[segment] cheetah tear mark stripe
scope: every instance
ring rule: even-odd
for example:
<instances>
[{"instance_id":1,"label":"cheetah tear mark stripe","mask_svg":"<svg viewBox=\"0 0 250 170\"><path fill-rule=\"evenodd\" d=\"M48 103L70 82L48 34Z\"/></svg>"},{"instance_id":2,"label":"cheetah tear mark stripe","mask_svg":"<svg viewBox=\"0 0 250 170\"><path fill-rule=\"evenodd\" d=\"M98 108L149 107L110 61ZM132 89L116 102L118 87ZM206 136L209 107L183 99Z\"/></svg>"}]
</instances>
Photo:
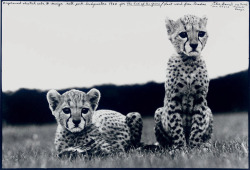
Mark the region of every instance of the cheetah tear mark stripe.
<instances>
[{"instance_id":1,"label":"cheetah tear mark stripe","mask_svg":"<svg viewBox=\"0 0 250 170\"><path fill-rule=\"evenodd\" d=\"M187 39L185 43L184 44L184 52L186 52L185 45L186 47L186 43L190 40L189 39L187 35ZM186 28L185 29L186 31Z\"/></svg>"},{"instance_id":2,"label":"cheetah tear mark stripe","mask_svg":"<svg viewBox=\"0 0 250 170\"><path fill-rule=\"evenodd\" d=\"M81 113L81 116L85 123L84 124L84 128L85 128L87 123L86 120L82 115Z\"/></svg>"},{"instance_id":3,"label":"cheetah tear mark stripe","mask_svg":"<svg viewBox=\"0 0 250 170\"><path fill-rule=\"evenodd\" d=\"M70 116L66 121L66 127L69 128L68 125L69 120L71 117L71 113Z\"/></svg>"},{"instance_id":4,"label":"cheetah tear mark stripe","mask_svg":"<svg viewBox=\"0 0 250 170\"><path fill-rule=\"evenodd\" d=\"M184 52L186 52L186 50L185 46L188 40L188 37L187 40L184 44Z\"/></svg>"},{"instance_id":5,"label":"cheetah tear mark stripe","mask_svg":"<svg viewBox=\"0 0 250 170\"><path fill-rule=\"evenodd\" d=\"M201 40L200 39L199 37L198 39L200 42L202 46L202 50L203 48L203 44Z\"/></svg>"}]
</instances>

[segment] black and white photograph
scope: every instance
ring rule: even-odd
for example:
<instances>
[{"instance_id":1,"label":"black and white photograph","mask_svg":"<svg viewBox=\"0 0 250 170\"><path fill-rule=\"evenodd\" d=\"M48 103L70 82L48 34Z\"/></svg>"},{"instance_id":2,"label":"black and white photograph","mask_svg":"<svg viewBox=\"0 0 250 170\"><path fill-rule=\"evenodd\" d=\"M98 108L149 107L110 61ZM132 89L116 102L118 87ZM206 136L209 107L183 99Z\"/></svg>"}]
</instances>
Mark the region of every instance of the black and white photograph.
<instances>
[{"instance_id":1,"label":"black and white photograph","mask_svg":"<svg viewBox=\"0 0 250 170\"><path fill-rule=\"evenodd\" d=\"M243 1L139 1L10 1L4 0L1 4L1 91L2 139L2 168L222 168L247 169L249 165L248 121L249 95L248 75L249 59L249 1Z\"/></svg>"}]
</instances>

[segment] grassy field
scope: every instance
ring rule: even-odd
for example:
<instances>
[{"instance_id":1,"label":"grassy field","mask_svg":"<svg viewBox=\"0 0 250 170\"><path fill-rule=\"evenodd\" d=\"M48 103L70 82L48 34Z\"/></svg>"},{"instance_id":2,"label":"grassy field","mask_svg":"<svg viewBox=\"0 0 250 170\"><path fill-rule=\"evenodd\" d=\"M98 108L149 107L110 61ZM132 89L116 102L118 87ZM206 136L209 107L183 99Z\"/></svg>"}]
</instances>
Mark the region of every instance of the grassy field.
<instances>
[{"instance_id":1,"label":"grassy field","mask_svg":"<svg viewBox=\"0 0 250 170\"><path fill-rule=\"evenodd\" d=\"M195 149L187 154L182 153L171 156L168 152L163 150L154 152L147 152L139 150L134 150L128 153L124 153L115 156L104 158L96 158L89 160L78 158L72 161L68 160L61 160L56 157L56 153L53 142L56 128L55 124L51 125L35 126L37 125L21 126L4 126L2 130L2 168L248 168L248 116L246 112L245 113L231 114L220 114L214 116L214 130L213 143L210 151L209 152L202 149ZM149 144L155 142L155 137L153 131L153 118L143 118L144 125L143 130L142 141Z\"/></svg>"}]
</instances>

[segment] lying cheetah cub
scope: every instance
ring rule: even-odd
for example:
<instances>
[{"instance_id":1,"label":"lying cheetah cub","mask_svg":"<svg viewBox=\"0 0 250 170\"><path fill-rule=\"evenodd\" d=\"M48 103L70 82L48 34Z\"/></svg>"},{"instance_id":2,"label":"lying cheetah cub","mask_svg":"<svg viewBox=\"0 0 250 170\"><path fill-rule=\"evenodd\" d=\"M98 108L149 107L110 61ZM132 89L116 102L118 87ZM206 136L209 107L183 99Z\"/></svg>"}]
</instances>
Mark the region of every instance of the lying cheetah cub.
<instances>
[{"instance_id":1,"label":"lying cheetah cub","mask_svg":"<svg viewBox=\"0 0 250 170\"><path fill-rule=\"evenodd\" d=\"M166 23L167 32L170 40L177 52L168 60L167 72L165 84L165 92L164 107L157 109L155 113L155 132L156 138L160 145L166 147L172 147L174 148L188 145L192 147L199 145L209 140L211 137L213 126L213 118L212 113L207 104L206 98L209 84L209 79L205 63L200 54L205 46L208 36L206 29L207 18L199 18L193 15L186 15L176 21L171 20L167 18Z\"/></svg>"},{"instance_id":2,"label":"lying cheetah cub","mask_svg":"<svg viewBox=\"0 0 250 170\"><path fill-rule=\"evenodd\" d=\"M126 116L114 111L108 110L100 110L96 111L100 97L100 92L96 89L91 89L87 94L81 91L76 90L72 90L68 91L61 95L55 90L50 90L47 94L47 99L51 110L57 121L58 126L56 132L55 143L56 149L59 153L59 157L64 155L69 156L76 153L83 155L105 155L126 150L131 146L135 146L140 143L142 128L142 121L140 113L130 113Z\"/></svg>"}]
</instances>

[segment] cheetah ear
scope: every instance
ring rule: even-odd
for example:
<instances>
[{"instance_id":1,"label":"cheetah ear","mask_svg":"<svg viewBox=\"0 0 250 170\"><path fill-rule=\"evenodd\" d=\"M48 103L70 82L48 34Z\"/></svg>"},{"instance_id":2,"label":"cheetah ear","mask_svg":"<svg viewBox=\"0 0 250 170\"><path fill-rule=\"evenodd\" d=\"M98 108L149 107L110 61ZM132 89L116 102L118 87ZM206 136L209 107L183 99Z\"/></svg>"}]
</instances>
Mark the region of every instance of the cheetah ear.
<instances>
[{"instance_id":1,"label":"cheetah ear","mask_svg":"<svg viewBox=\"0 0 250 170\"><path fill-rule=\"evenodd\" d=\"M100 99L100 95L101 97L99 90L98 90L94 88L92 89L87 93L87 97L91 104L91 107L94 109L92 110L96 110L97 107Z\"/></svg>"},{"instance_id":2,"label":"cheetah ear","mask_svg":"<svg viewBox=\"0 0 250 170\"><path fill-rule=\"evenodd\" d=\"M206 27L207 23L207 19L208 20L206 16L203 16L200 20L202 24Z\"/></svg>"},{"instance_id":3,"label":"cheetah ear","mask_svg":"<svg viewBox=\"0 0 250 170\"><path fill-rule=\"evenodd\" d=\"M171 35L174 31L174 29L175 21L172 20L167 17L166 16L165 23L167 30L168 35Z\"/></svg>"},{"instance_id":4,"label":"cheetah ear","mask_svg":"<svg viewBox=\"0 0 250 170\"><path fill-rule=\"evenodd\" d=\"M53 115L53 110L54 112L57 107L60 101L60 99L61 95L55 90L50 90L47 94L47 100L49 104L50 109L51 109Z\"/></svg>"}]
</instances>

